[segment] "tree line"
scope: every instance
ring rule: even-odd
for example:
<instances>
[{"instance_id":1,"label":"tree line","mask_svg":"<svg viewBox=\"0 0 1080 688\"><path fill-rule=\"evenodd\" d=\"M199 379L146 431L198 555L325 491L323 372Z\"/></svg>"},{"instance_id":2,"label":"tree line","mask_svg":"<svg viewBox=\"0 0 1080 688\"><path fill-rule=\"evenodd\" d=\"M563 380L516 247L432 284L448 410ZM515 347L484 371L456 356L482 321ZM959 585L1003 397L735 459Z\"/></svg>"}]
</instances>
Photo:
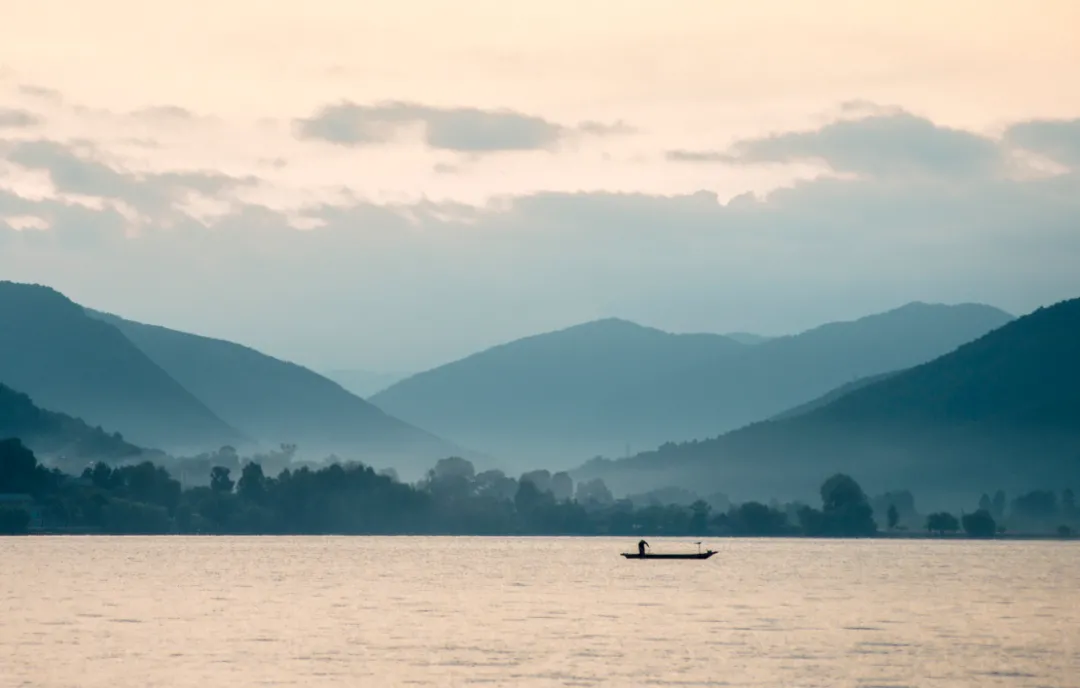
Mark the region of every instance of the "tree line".
<instances>
[{"instance_id":1,"label":"tree line","mask_svg":"<svg viewBox=\"0 0 1080 688\"><path fill-rule=\"evenodd\" d=\"M186 488L164 467L148 462L113 467L101 461L86 467L78 477L45 466L16 438L0 442L0 533L22 533L33 530L119 534L407 534L679 536L771 536L866 537L890 531L901 532L915 515L911 493L889 493L871 499L851 476L837 474L822 482L819 505L745 502L721 508L700 498L688 504L639 503L614 497L598 478L575 484L569 474L534 470L515 479L495 470L476 472L471 462L454 457L441 460L416 484L401 483L391 472L377 472L364 464L335 462L322 466L287 467L271 477L257 460L242 461L227 452L201 465L210 473L204 484ZM973 537L992 537L1001 531L1004 493L959 519L951 514L931 514L924 524L927 531L939 535L962 531ZM1064 492L1059 503L1056 493L1041 491L1014 499L1012 511L1042 523L1075 522L1078 516L1071 491ZM209 464L228 455L233 466ZM884 528L878 525L884 511Z\"/></svg>"}]
</instances>

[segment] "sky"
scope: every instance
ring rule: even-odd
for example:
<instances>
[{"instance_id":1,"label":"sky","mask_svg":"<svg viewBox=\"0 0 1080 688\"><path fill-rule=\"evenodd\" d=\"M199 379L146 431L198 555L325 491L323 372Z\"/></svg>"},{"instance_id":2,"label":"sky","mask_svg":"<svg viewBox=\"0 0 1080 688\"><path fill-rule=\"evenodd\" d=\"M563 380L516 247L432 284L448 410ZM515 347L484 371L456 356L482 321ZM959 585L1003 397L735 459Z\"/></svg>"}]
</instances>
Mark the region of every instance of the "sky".
<instances>
[{"instance_id":1,"label":"sky","mask_svg":"<svg viewBox=\"0 0 1080 688\"><path fill-rule=\"evenodd\" d=\"M394 2L202 0L168 2L40 0L6 7L0 27L0 279L48 284L87 306L146 322L235 341L317 369L421 370L512 339L604 317L620 317L671 331L789 333L918 301L990 303L1018 315L1080 293L1080 88L1080 4L1071 0L981 1L700 0Z\"/></svg>"}]
</instances>

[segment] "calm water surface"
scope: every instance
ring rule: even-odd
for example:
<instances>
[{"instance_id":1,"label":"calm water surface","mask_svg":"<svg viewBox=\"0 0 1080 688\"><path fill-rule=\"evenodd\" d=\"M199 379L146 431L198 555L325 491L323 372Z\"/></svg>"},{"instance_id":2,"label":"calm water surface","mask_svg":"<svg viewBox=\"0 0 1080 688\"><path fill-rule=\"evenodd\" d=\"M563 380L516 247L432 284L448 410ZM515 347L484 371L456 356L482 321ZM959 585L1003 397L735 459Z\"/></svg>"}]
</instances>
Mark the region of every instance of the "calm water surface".
<instances>
[{"instance_id":1,"label":"calm water surface","mask_svg":"<svg viewBox=\"0 0 1080 688\"><path fill-rule=\"evenodd\" d=\"M1076 543L762 540L716 540L719 555L705 562L624 561L617 553L634 545L626 540L555 538L0 538L0 686L187 686L528 686L1080 686L1080 547ZM688 548L685 542L655 540L653 551Z\"/></svg>"}]
</instances>

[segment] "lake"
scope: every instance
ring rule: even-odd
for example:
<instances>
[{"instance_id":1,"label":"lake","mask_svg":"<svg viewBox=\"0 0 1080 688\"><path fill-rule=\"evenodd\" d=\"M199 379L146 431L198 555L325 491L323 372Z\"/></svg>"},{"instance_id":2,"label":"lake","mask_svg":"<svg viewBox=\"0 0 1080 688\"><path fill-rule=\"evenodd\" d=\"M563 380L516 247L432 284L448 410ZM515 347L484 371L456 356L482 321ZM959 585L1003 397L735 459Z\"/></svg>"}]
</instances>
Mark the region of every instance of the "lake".
<instances>
[{"instance_id":1,"label":"lake","mask_svg":"<svg viewBox=\"0 0 1080 688\"><path fill-rule=\"evenodd\" d=\"M1080 543L902 540L718 539L705 543L720 553L707 561L626 561L617 555L635 546L629 539L576 538L272 537L0 537L0 686L144 687L149 686L599 686L1080 686ZM697 551L687 540L650 539L653 551Z\"/></svg>"}]
</instances>

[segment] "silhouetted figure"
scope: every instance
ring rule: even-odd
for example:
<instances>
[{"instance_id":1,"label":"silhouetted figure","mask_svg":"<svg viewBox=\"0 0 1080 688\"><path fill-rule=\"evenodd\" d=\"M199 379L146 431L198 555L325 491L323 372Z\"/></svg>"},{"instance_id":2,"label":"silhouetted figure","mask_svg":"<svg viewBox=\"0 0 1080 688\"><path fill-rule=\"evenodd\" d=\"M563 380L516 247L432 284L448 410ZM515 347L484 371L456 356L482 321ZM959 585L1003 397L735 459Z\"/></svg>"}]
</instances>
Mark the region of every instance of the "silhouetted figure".
<instances>
[{"instance_id":1,"label":"silhouetted figure","mask_svg":"<svg viewBox=\"0 0 1080 688\"><path fill-rule=\"evenodd\" d=\"M645 555L645 549L649 546L647 542L641 539L638 544L638 549L640 557Z\"/></svg>"}]
</instances>

